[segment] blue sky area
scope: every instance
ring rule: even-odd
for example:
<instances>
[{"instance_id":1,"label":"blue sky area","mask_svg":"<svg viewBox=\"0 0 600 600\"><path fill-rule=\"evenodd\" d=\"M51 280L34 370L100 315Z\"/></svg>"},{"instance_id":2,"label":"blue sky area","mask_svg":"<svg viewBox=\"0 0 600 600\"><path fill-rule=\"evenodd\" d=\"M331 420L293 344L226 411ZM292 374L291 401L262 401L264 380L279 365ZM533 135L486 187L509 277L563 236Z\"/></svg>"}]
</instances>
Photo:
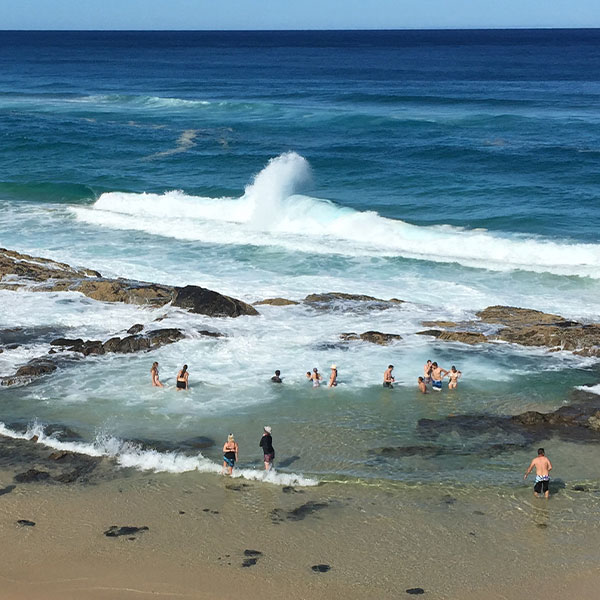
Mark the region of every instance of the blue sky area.
<instances>
[{"instance_id":1,"label":"blue sky area","mask_svg":"<svg viewBox=\"0 0 600 600\"><path fill-rule=\"evenodd\" d=\"M600 0L294 0L0 0L0 29L197 29L201 30L226 29L386 29L423 28L579 27L600 27Z\"/></svg>"}]
</instances>

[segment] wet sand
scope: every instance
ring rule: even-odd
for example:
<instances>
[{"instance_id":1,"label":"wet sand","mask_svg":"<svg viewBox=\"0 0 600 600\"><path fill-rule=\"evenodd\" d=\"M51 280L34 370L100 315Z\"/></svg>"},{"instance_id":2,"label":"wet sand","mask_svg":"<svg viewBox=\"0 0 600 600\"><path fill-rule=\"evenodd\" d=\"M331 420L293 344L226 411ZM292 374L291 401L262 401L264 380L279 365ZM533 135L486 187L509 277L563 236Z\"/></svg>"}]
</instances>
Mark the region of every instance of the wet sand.
<instances>
[{"instance_id":1,"label":"wet sand","mask_svg":"<svg viewBox=\"0 0 600 600\"><path fill-rule=\"evenodd\" d=\"M201 473L156 474L116 468L106 459L74 483L43 482L23 483L12 481L15 474L33 466L40 468L50 451L36 443L10 440L11 452L21 449L20 459L9 460L4 452L0 473L0 524L4 543L0 571L2 598L79 599L177 598L250 599L276 595L293 599L314 598L349 599L410 597L406 590L424 590L426 599L504 598L596 598L600 577L595 571L600 555L600 492L596 483L581 491L563 488L549 501L532 499L530 486L509 490L393 485L386 483L328 483L310 488L292 488ZM115 537L105 536L111 526L149 527L141 532ZM318 564L331 567L324 572L312 570ZM23 519L35 522L35 526L16 524Z\"/></svg>"},{"instance_id":2,"label":"wet sand","mask_svg":"<svg viewBox=\"0 0 600 600\"><path fill-rule=\"evenodd\" d=\"M78 598L258 598L274 595L291 598L408 598L407 590L424 590L426 598L563 598L567 593L581 599L597 597L598 574L600 494L596 484L583 491L561 490L550 502L532 499L529 487L505 491L437 486L410 486L370 483L329 483L310 488L291 488L207 474L153 474L115 468L107 458L74 483L14 483L14 474L47 461L48 449L30 442L9 440L11 460L4 451L0 476L0 521L4 543L0 571L3 598L61 599ZM111 526L149 527L138 533L114 537L104 535ZM318 564L331 567L326 572L313 571ZM32 521L35 526L16 524L20 519Z\"/></svg>"}]
</instances>

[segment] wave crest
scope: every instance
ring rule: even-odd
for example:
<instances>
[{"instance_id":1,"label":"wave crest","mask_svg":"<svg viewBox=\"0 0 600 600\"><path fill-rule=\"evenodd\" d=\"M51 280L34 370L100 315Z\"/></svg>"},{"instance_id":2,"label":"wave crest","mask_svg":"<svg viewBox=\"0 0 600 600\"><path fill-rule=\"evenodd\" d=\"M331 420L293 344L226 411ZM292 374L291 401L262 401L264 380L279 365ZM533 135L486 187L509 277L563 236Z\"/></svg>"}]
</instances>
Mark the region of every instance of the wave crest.
<instances>
[{"instance_id":1,"label":"wave crest","mask_svg":"<svg viewBox=\"0 0 600 600\"><path fill-rule=\"evenodd\" d=\"M209 243L284 247L291 251L354 256L382 256L410 258L500 271L521 270L600 278L600 245L555 241L538 236L492 233L483 229L471 230L447 225L419 226L381 216L373 211L359 211L337 205L330 201L297 194L310 179L311 173L309 163L297 153L289 152L270 160L239 198L216 198L189 196L177 190L161 194L103 193L92 208L77 207L72 209L80 220L100 226L145 231L151 234ZM183 214L188 222L185 228L176 226Z\"/></svg>"}]
</instances>

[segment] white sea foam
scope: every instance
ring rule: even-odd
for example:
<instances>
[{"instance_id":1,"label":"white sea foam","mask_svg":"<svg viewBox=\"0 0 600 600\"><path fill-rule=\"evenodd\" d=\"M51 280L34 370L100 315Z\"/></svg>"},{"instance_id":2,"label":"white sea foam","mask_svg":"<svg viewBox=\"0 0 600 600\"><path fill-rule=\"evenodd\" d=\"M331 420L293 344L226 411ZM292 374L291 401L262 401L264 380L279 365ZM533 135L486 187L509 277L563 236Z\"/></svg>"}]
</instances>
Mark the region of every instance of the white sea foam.
<instances>
[{"instance_id":1,"label":"white sea foam","mask_svg":"<svg viewBox=\"0 0 600 600\"><path fill-rule=\"evenodd\" d=\"M595 394L600 395L600 384L597 384L593 386L577 386L576 389Z\"/></svg>"},{"instance_id":2,"label":"white sea foam","mask_svg":"<svg viewBox=\"0 0 600 600\"><path fill-rule=\"evenodd\" d=\"M445 225L421 226L383 217L372 211L360 212L325 200L296 194L310 178L310 167L304 158L291 151L271 160L239 198L216 198L189 196L177 190L160 195L113 192L102 194L92 208L76 207L72 209L79 220L105 227L145 231L152 234L209 243L284 247L289 250L352 256L394 256L448 263L456 262L465 266L501 271L520 269L529 271L600 278L600 245L554 241L537 236L493 233L483 229L471 230ZM177 226L182 214L186 216L186 227Z\"/></svg>"},{"instance_id":3,"label":"white sea foam","mask_svg":"<svg viewBox=\"0 0 600 600\"><path fill-rule=\"evenodd\" d=\"M112 436L99 434L93 443L61 441L52 435L46 435L44 426L36 421L29 425L25 432L17 432L0 421L0 435L14 439L31 440L34 436L38 437L38 443L57 450L77 453L95 457L108 457L114 459L119 466L134 468L143 471L178 473L193 471L208 473L222 473L222 466L199 454L192 456L177 452L160 452L156 450L142 448L137 444L121 440ZM318 481L293 473L280 473L274 470L269 472L247 468L234 470L234 476L250 480L266 482L279 485L313 486L318 485Z\"/></svg>"}]
</instances>

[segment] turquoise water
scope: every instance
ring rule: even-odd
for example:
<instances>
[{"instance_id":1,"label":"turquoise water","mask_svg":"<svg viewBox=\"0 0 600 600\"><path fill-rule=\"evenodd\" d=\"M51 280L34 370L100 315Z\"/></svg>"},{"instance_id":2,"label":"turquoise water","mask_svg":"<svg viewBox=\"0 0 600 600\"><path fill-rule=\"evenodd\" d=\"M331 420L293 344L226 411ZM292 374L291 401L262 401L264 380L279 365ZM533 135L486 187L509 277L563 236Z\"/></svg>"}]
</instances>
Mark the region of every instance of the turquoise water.
<instances>
[{"instance_id":1,"label":"turquoise water","mask_svg":"<svg viewBox=\"0 0 600 600\"><path fill-rule=\"evenodd\" d=\"M600 190L597 166L600 155L600 33L580 31L173 33L3 33L0 43L0 245L121 276L176 285L197 284L252 302L276 295L299 300L311 292L339 291L406 300L388 311L341 304L325 312L304 305L260 308L261 316L227 320L188 315L172 308L155 310L104 304L71 293L51 294L0 292L0 328L24 327L21 347L0 354L0 375L12 373L16 366L48 350L48 340L61 335L102 340L166 314L160 325L184 327L190 338L147 355L90 358L19 389L2 390L1 422L68 423L99 451L125 456L140 468L214 470L219 447L204 451L208 461L179 460L119 446L120 440L155 439L177 442L202 434L220 441L233 430L242 446L242 466L259 468L258 439L263 424L272 424L281 473L302 473L314 479L342 477L515 482L528 448L489 456L496 443L524 443L501 434L440 437L436 456L380 457L378 447L432 445L419 431L418 420L457 414L510 414L529 409L553 409L567 401L574 386L598 381L597 367L592 360L502 345L470 346L437 342L417 334L424 320L472 318L474 312L493 303L531 307L586 321L600 320L597 298L600 291ZM415 393L415 382L427 357L464 372L459 390L423 397ZM192 389L187 396L149 387L149 367L156 359L168 384L184 361L190 365ZM402 340L387 348L361 343L339 346L339 333L371 330L402 334ZM309 388L303 374L316 365L326 375L332 362L338 365L341 385L333 390ZM400 383L393 392L381 389L382 370L393 362ZM228 335L216 340L199 337L196 331L209 326ZM286 383L279 389L267 384L275 367L282 370ZM24 335L48 327L55 336ZM582 465L574 476L592 477Z\"/></svg>"}]
</instances>

